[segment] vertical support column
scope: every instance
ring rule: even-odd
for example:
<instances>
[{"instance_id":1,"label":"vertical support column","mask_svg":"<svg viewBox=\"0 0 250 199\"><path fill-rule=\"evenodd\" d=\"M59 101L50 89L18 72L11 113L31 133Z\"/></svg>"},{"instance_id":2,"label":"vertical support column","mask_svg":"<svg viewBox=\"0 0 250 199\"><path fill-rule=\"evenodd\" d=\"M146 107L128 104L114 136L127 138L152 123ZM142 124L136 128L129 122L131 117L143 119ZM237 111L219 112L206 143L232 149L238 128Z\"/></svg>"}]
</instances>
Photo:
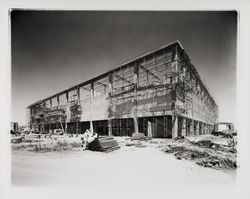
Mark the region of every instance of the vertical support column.
<instances>
[{"instance_id":1,"label":"vertical support column","mask_svg":"<svg viewBox=\"0 0 250 199\"><path fill-rule=\"evenodd\" d=\"M57 105L59 106L60 105L59 94L57 97Z\"/></svg>"},{"instance_id":2,"label":"vertical support column","mask_svg":"<svg viewBox=\"0 0 250 199\"><path fill-rule=\"evenodd\" d=\"M211 133L209 128L210 126L211 125L207 124L207 133L210 134Z\"/></svg>"},{"instance_id":3,"label":"vertical support column","mask_svg":"<svg viewBox=\"0 0 250 199\"><path fill-rule=\"evenodd\" d=\"M198 135L198 134L199 126L198 128L199 124L198 126L198 121L194 121L194 135Z\"/></svg>"},{"instance_id":4,"label":"vertical support column","mask_svg":"<svg viewBox=\"0 0 250 199\"><path fill-rule=\"evenodd\" d=\"M111 136L112 136L112 119L108 119L108 135Z\"/></svg>"},{"instance_id":5,"label":"vertical support column","mask_svg":"<svg viewBox=\"0 0 250 199\"><path fill-rule=\"evenodd\" d=\"M31 108L27 108L26 111L26 124L31 130Z\"/></svg>"},{"instance_id":6,"label":"vertical support column","mask_svg":"<svg viewBox=\"0 0 250 199\"><path fill-rule=\"evenodd\" d=\"M202 123L198 122L198 134L196 135L200 135L201 133L201 124Z\"/></svg>"},{"instance_id":7,"label":"vertical support column","mask_svg":"<svg viewBox=\"0 0 250 199\"><path fill-rule=\"evenodd\" d=\"M52 99L53 98L49 99L50 105L50 110L52 107ZM51 120L49 120L49 131L52 130L51 127Z\"/></svg>"},{"instance_id":8,"label":"vertical support column","mask_svg":"<svg viewBox=\"0 0 250 199\"><path fill-rule=\"evenodd\" d=\"M111 98L113 90L113 76L111 73L109 76L109 85L108 90L109 88L108 92L109 98L109 106L111 106L111 100L112 100ZM111 136L112 134L112 121L110 113L109 112L108 121L108 135ZM110 110L111 112L111 107L109 108Z\"/></svg>"},{"instance_id":9,"label":"vertical support column","mask_svg":"<svg viewBox=\"0 0 250 199\"><path fill-rule=\"evenodd\" d=\"M175 75L175 82L173 83L177 83L178 81L178 74L179 76L178 71L178 65L179 65L178 61L179 57L178 59L178 52L177 47L176 45L175 52L174 60L175 62L175 70L174 68Z\"/></svg>"},{"instance_id":10,"label":"vertical support column","mask_svg":"<svg viewBox=\"0 0 250 199\"><path fill-rule=\"evenodd\" d=\"M68 91L65 93L66 97L66 110L70 109L69 108L69 103L68 105L69 100ZM68 119L66 116L65 123L65 133L67 133L67 119ZM67 113L66 111L66 115L69 115Z\"/></svg>"},{"instance_id":11,"label":"vertical support column","mask_svg":"<svg viewBox=\"0 0 250 199\"><path fill-rule=\"evenodd\" d=\"M197 120L196 127L196 135L199 135L200 130L200 126L198 121Z\"/></svg>"},{"instance_id":12,"label":"vertical support column","mask_svg":"<svg viewBox=\"0 0 250 199\"><path fill-rule=\"evenodd\" d=\"M178 136L178 116L174 114L172 116L172 138L177 138Z\"/></svg>"},{"instance_id":13,"label":"vertical support column","mask_svg":"<svg viewBox=\"0 0 250 199\"><path fill-rule=\"evenodd\" d=\"M175 79L174 83L177 83L178 81L178 61L176 61L175 64L175 70L174 68L175 72Z\"/></svg>"},{"instance_id":14,"label":"vertical support column","mask_svg":"<svg viewBox=\"0 0 250 199\"><path fill-rule=\"evenodd\" d=\"M113 88L113 74L109 74L109 88L108 86L109 90L108 89L109 94L108 92L109 98L112 94Z\"/></svg>"},{"instance_id":15,"label":"vertical support column","mask_svg":"<svg viewBox=\"0 0 250 199\"><path fill-rule=\"evenodd\" d=\"M91 113L90 114L90 131L93 132L94 132L93 125L93 120L92 115L93 109L93 105L94 91L94 82L91 82L91 87L90 91L91 97L91 103L90 107L91 105L90 109Z\"/></svg>"},{"instance_id":16,"label":"vertical support column","mask_svg":"<svg viewBox=\"0 0 250 199\"><path fill-rule=\"evenodd\" d=\"M184 118L183 117L182 127L181 125L182 130L181 134L184 138L187 134L187 132L186 125L187 127L186 120L188 119Z\"/></svg>"},{"instance_id":17,"label":"vertical support column","mask_svg":"<svg viewBox=\"0 0 250 199\"><path fill-rule=\"evenodd\" d=\"M77 105L80 105L80 88L78 87L76 88L77 96ZM81 115L79 119L78 116L79 118L79 115L77 115L76 122L76 134L80 133L79 132L79 121L77 120L80 120L81 117Z\"/></svg>"},{"instance_id":18,"label":"vertical support column","mask_svg":"<svg viewBox=\"0 0 250 199\"><path fill-rule=\"evenodd\" d=\"M196 135L196 122L197 121L193 120L193 135Z\"/></svg>"},{"instance_id":19,"label":"vertical support column","mask_svg":"<svg viewBox=\"0 0 250 199\"><path fill-rule=\"evenodd\" d=\"M68 104L69 101L69 95L67 90L66 95L66 100Z\"/></svg>"},{"instance_id":20,"label":"vertical support column","mask_svg":"<svg viewBox=\"0 0 250 199\"><path fill-rule=\"evenodd\" d=\"M58 94L56 98L57 100L57 108L60 104L59 96ZM61 124L59 124L63 131L64 131L63 126L62 128L61 117L60 115L59 119L59 123Z\"/></svg>"},{"instance_id":21,"label":"vertical support column","mask_svg":"<svg viewBox=\"0 0 250 199\"><path fill-rule=\"evenodd\" d=\"M133 114L134 118L133 116L134 121L135 133L139 133L138 126L137 110L137 95L138 79L138 75L139 69L137 63L135 63L134 68L134 99L133 97L134 101L134 112Z\"/></svg>"},{"instance_id":22,"label":"vertical support column","mask_svg":"<svg viewBox=\"0 0 250 199\"><path fill-rule=\"evenodd\" d=\"M194 120L192 118L190 121L190 135L193 136L194 134Z\"/></svg>"},{"instance_id":23,"label":"vertical support column","mask_svg":"<svg viewBox=\"0 0 250 199\"><path fill-rule=\"evenodd\" d=\"M154 137L152 135L152 123L149 119L147 122L147 125L148 137L152 137L150 138Z\"/></svg>"},{"instance_id":24,"label":"vertical support column","mask_svg":"<svg viewBox=\"0 0 250 199\"><path fill-rule=\"evenodd\" d=\"M77 92L77 102L80 103L80 87L78 87L76 88Z\"/></svg>"}]
</instances>

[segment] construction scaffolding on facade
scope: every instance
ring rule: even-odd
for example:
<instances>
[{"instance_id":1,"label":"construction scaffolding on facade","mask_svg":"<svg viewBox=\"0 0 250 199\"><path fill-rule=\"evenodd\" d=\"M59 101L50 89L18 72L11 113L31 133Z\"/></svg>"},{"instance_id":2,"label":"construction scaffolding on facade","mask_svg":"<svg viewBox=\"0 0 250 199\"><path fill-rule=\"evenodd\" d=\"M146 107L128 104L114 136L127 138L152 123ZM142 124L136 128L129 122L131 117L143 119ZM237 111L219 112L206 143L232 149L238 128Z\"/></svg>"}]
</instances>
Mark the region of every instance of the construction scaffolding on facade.
<instances>
[{"instance_id":1,"label":"construction scaffolding on facade","mask_svg":"<svg viewBox=\"0 0 250 199\"><path fill-rule=\"evenodd\" d=\"M46 131L57 128L63 128L69 133L82 133L89 128L102 135L126 136L130 136L135 132L139 132L151 137L169 138L181 136L185 136L208 133L212 131L213 124L217 122L218 114L218 108L215 102L201 80L199 75L179 41L177 41L150 52L134 59L118 67L99 76L33 104L28 107L29 123L31 128L37 128L41 131Z\"/></svg>"}]
</instances>

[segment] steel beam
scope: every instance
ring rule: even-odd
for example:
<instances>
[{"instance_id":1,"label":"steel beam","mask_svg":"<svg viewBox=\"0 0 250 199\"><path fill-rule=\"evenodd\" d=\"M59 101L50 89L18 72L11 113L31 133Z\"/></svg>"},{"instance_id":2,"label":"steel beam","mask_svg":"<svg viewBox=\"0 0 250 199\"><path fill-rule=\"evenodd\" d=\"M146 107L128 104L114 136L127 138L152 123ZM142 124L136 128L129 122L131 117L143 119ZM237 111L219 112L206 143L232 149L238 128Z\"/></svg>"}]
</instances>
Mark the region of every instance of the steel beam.
<instances>
[{"instance_id":1,"label":"steel beam","mask_svg":"<svg viewBox=\"0 0 250 199\"><path fill-rule=\"evenodd\" d=\"M105 87L107 87L107 85L103 83L97 81L94 83L96 83Z\"/></svg>"},{"instance_id":2,"label":"steel beam","mask_svg":"<svg viewBox=\"0 0 250 199\"><path fill-rule=\"evenodd\" d=\"M155 78L159 80L160 81L162 81L160 78L150 71L140 64L138 65L146 72L151 75Z\"/></svg>"},{"instance_id":3,"label":"steel beam","mask_svg":"<svg viewBox=\"0 0 250 199\"><path fill-rule=\"evenodd\" d=\"M129 83L134 85L134 83L124 78L117 74L114 74L114 75L122 80L123 80Z\"/></svg>"}]
</instances>

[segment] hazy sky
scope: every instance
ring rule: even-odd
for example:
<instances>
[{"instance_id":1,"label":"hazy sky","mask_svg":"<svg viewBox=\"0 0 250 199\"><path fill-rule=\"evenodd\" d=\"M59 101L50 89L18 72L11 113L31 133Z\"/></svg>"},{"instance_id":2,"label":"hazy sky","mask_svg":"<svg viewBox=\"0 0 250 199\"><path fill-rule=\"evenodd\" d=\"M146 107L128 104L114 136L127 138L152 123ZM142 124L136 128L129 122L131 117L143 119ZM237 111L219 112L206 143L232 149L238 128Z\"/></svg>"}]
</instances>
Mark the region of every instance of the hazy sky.
<instances>
[{"instance_id":1,"label":"hazy sky","mask_svg":"<svg viewBox=\"0 0 250 199\"><path fill-rule=\"evenodd\" d=\"M106 71L111 68L143 53L176 40L180 41L200 74L203 81L219 106L220 121L230 121L235 122L236 118L236 61L237 27L237 12L161 12L157 11L149 12L122 11L118 12L111 11L107 12L102 11L14 11L11 14L12 69L12 120L24 125L25 121L26 108L29 104L54 94L71 86L85 81Z\"/></svg>"}]
</instances>

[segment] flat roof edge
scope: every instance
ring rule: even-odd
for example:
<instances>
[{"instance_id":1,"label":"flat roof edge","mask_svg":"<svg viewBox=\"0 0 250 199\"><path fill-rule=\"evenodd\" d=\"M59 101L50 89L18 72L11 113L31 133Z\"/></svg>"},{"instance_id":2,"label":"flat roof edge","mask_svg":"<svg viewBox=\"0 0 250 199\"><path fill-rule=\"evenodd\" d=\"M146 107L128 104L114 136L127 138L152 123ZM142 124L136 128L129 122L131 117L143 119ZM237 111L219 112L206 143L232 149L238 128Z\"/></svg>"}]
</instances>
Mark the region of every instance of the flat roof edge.
<instances>
[{"instance_id":1,"label":"flat roof edge","mask_svg":"<svg viewBox=\"0 0 250 199\"><path fill-rule=\"evenodd\" d=\"M81 86L86 83L87 85L88 83L88 82L92 81L101 77L104 75L108 74L108 73L116 70L129 64L130 63L135 62L135 61L140 59L149 55L157 52L171 46L175 44L177 44L184 50L183 46L182 45L179 40L178 40L171 42L160 47L147 52L133 58L121 64L115 66L101 74L83 82L70 87L69 88L62 91L58 92L55 94L45 98L41 100L39 100L27 106L26 109L31 107L51 98L55 97L55 96L78 87L79 86Z\"/></svg>"}]
</instances>

